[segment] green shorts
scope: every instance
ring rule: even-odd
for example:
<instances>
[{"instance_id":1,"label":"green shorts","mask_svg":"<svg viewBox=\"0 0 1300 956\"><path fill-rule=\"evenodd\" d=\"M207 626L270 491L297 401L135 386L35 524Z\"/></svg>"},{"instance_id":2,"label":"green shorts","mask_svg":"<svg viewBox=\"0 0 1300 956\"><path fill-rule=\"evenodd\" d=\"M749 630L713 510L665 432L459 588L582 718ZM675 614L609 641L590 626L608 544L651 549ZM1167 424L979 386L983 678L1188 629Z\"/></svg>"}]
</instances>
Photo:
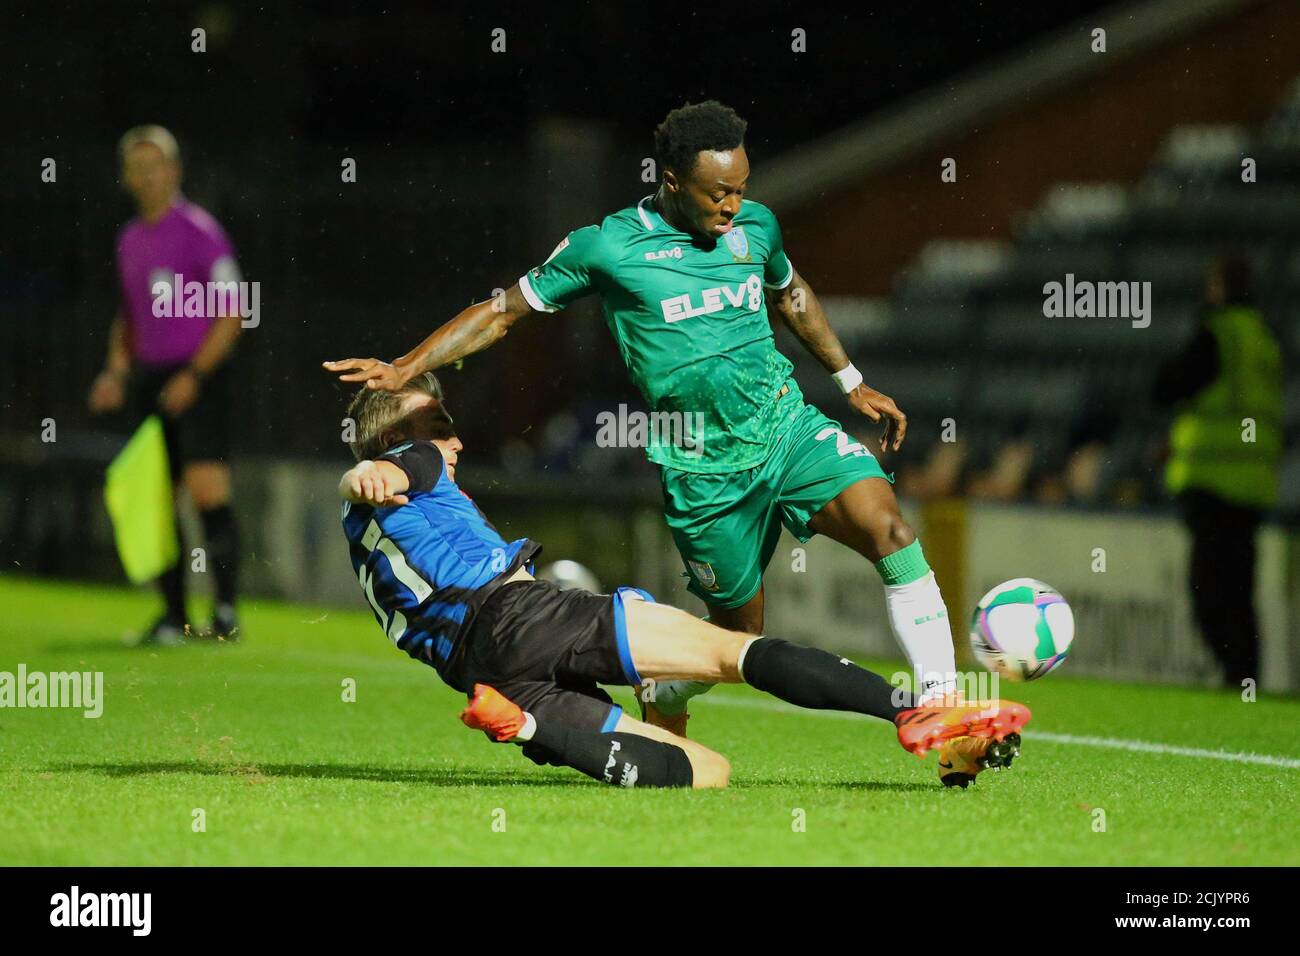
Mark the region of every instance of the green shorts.
<instances>
[{"instance_id":1,"label":"green shorts","mask_svg":"<svg viewBox=\"0 0 1300 956\"><path fill-rule=\"evenodd\" d=\"M665 467L661 469L665 503L665 517L686 569L690 591L711 605L723 608L739 607L754 597L761 585L763 573L773 554L783 525L803 543L816 534L807 526L812 517L847 487L865 478L882 478L893 483L872 453L816 408L806 403L772 448L767 460L752 468L728 474L698 474Z\"/></svg>"}]
</instances>

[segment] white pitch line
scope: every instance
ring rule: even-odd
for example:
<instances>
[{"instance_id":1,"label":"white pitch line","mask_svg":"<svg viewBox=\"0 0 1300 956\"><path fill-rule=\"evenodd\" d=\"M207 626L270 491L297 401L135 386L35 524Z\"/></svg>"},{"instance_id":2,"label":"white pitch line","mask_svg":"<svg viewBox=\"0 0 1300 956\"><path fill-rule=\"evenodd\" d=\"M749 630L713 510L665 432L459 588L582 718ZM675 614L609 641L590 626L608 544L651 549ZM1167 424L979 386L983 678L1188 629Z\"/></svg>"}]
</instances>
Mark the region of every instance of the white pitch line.
<instances>
[{"instance_id":1,"label":"white pitch line","mask_svg":"<svg viewBox=\"0 0 1300 956\"><path fill-rule=\"evenodd\" d=\"M1027 734L1031 739L1055 743L1089 746L1149 753L1157 753L1279 767L1290 769L1300 769L1300 759L1253 753L1244 753L1194 748L1158 743L1107 737L1085 736L1034 731Z\"/></svg>"},{"instance_id":2,"label":"white pitch line","mask_svg":"<svg viewBox=\"0 0 1300 956\"><path fill-rule=\"evenodd\" d=\"M1106 737L1087 736L1037 731L1027 731L1022 735L1033 740L1042 742L1172 755L1278 767L1288 769L1300 769L1300 759L1270 755L1186 747L1145 741ZM835 711L811 710L800 708L777 701L755 700L712 696L701 699L708 705L717 705L830 718L855 720L864 719L862 715Z\"/></svg>"}]
</instances>

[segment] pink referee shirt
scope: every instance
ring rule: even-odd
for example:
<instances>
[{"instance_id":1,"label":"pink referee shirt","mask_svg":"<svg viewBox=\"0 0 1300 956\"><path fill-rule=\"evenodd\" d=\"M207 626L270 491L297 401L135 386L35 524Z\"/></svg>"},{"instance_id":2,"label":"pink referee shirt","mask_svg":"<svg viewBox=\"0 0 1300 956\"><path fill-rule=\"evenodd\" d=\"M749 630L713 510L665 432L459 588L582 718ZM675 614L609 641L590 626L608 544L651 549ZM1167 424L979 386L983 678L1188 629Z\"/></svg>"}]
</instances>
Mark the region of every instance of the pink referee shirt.
<instances>
[{"instance_id":1,"label":"pink referee shirt","mask_svg":"<svg viewBox=\"0 0 1300 956\"><path fill-rule=\"evenodd\" d=\"M125 225L118 236L116 251L123 317L128 326L133 360L146 365L185 364L197 351L218 316L155 316L153 287L160 280L174 286L176 274L182 276L182 283L240 281L233 246L217 221L203 209L181 197L159 222L151 224L137 217Z\"/></svg>"}]
</instances>

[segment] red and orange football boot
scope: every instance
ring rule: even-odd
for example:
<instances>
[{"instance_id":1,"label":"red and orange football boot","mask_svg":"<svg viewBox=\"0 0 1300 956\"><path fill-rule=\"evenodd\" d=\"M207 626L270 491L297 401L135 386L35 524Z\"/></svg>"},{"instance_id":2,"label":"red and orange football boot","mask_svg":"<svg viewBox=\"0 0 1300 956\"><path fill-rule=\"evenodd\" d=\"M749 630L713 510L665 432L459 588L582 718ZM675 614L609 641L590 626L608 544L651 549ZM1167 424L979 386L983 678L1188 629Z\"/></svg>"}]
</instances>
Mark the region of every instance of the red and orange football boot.
<instances>
[{"instance_id":1,"label":"red and orange football boot","mask_svg":"<svg viewBox=\"0 0 1300 956\"><path fill-rule=\"evenodd\" d=\"M514 738L525 725L526 718L524 712L513 702L490 686L475 683L472 697L468 705L459 715L462 722L472 729L484 731L500 743Z\"/></svg>"},{"instance_id":2,"label":"red and orange football boot","mask_svg":"<svg viewBox=\"0 0 1300 956\"><path fill-rule=\"evenodd\" d=\"M1025 706L1016 702L999 700L956 703L940 700L900 712L894 719L900 744L908 751L922 758L927 751L955 738L965 736L1001 740L1018 731L1031 719L1031 711Z\"/></svg>"},{"instance_id":3,"label":"red and orange football boot","mask_svg":"<svg viewBox=\"0 0 1300 956\"><path fill-rule=\"evenodd\" d=\"M965 790L983 770L1001 770L1010 766L1014 758L1020 754L1021 739L1019 733L1012 733L1000 740L967 736L958 737L944 743L940 749L938 764L938 773L941 783L947 787L958 786Z\"/></svg>"}]
</instances>

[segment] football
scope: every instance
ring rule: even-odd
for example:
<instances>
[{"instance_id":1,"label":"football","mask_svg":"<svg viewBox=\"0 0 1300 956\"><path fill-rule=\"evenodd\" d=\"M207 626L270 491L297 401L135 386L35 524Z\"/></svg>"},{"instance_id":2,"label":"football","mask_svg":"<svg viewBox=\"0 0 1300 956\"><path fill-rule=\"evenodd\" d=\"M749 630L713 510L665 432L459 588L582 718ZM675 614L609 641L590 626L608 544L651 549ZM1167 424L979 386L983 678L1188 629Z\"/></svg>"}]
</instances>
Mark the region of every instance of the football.
<instances>
[{"instance_id":1,"label":"football","mask_svg":"<svg viewBox=\"0 0 1300 956\"><path fill-rule=\"evenodd\" d=\"M1042 677L1060 665L1067 656L1074 637L1074 619L1070 606L1058 591L1041 581L1030 578L1016 578L1002 583L989 590L979 602L972 616L970 642L975 657L987 670L1013 681L1027 681Z\"/></svg>"}]
</instances>

